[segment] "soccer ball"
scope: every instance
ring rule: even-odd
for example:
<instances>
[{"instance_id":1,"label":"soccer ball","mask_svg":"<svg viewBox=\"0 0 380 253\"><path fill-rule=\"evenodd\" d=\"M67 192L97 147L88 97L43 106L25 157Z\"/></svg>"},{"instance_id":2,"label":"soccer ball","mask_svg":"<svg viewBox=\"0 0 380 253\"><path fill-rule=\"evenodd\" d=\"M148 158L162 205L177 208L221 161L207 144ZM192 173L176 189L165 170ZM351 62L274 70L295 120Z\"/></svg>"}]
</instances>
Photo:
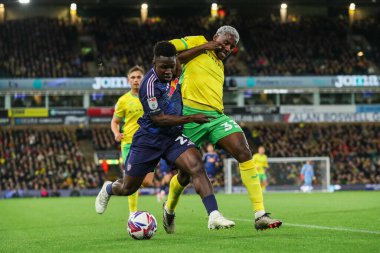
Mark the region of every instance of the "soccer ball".
<instances>
[{"instance_id":1,"label":"soccer ball","mask_svg":"<svg viewBox=\"0 0 380 253\"><path fill-rule=\"evenodd\" d=\"M137 240L140 240L149 239L153 236L157 229L157 224L156 220L154 216L148 212L143 211L139 211L130 216L128 222L128 232L131 237Z\"/></svg>"}]
</instances>

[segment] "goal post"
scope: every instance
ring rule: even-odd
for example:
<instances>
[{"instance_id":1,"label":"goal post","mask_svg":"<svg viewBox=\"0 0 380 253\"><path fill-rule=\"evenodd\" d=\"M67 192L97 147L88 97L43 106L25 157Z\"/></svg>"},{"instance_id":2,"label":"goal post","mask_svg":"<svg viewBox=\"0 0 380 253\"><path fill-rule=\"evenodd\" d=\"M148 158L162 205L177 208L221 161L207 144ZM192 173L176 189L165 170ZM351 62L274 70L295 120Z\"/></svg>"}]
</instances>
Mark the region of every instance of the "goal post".
<instances>
[{"instance_id":1,"label":"goal post","mask_svg":"<svg viewBox=\"0 0 380 253\"><path fill-rule=\"evenodd\" d=\"M311 161L311 164L314 170L315 180L313 180L313 191L330 191L330 157L277 157L275 158L268 158L269 167L264 171L266 172L268 185L266 189L268 191L294 191L292 192L300 191L300 187L304 184L300 177L300 173L303 166L307 161ZM241 181L240 172L237 161L233 158L224 159L224 189L227 194L245 192L247 192Z\"/></svg>"}]
</instances>

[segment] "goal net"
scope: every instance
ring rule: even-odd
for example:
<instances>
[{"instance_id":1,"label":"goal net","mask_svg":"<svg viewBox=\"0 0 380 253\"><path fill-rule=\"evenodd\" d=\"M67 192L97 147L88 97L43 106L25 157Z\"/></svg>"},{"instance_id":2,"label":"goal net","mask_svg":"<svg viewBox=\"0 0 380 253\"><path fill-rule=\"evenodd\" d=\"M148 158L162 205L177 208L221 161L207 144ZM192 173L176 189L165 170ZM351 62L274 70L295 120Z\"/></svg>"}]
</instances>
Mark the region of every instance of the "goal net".
<instances>
[{"instance_id":1,"label":"goal net","mask_svg":"<svg viewBox=\"0 0 380 253\"><path fill-rule=\"evenodd\" d=\"M265 191L300 191L301 187L304 183L300 176L302 167L307 161L311 161L314 172L315 179L313 181L313 191L329 191L330 187L330 161L329 157L286 157L282 158L268 158L269 167L264 171L266 172L268 185ZM246 190L242 183L238 163L234 158L229 158L224 160L224 187L225 193L231 194L232 193L246 192Z\"/></svg>"}]
</instances>

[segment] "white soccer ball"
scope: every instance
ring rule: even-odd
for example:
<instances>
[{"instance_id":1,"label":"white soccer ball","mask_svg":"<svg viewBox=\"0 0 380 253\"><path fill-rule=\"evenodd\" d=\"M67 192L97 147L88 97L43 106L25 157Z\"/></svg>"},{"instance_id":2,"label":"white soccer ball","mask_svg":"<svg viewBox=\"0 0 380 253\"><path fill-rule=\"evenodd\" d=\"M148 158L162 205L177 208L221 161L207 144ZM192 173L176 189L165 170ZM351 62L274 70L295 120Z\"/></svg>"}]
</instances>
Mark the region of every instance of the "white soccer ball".
<instances>
[{"instance_id":1,"label":"white soccer ball","mask_svg":"<svg viewBox=\"0 0 380 253\"><path fill-rule=\"evenodd\" d=\"M130 236L135 239L138 240L150 239L153 236L157 229L157 222L154 216L148 212L142 211L138 211L129 217L127 229Z\"/></svg>"}]
</instances>

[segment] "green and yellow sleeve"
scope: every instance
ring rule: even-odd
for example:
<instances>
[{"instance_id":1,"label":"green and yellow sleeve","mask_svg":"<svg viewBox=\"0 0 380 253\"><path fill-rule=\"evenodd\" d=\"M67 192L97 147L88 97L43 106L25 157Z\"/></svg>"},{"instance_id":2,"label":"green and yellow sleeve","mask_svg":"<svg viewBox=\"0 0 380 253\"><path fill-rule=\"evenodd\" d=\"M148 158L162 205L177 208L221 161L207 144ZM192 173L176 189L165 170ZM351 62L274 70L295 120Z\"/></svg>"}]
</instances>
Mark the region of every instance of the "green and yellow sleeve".
<instances>
[{"instance_id":1,"label":"green and yellow sleeve","mask_svg":"<svg viewBox=\"0 0 380 253\"><path fill-rule=\"evenodd\" d=\"M116 117L122 120L125 118L125 110L123 101L120 99L119 99L116 104L115 106L114 117Z\"/></svg>"}]
</instances>

